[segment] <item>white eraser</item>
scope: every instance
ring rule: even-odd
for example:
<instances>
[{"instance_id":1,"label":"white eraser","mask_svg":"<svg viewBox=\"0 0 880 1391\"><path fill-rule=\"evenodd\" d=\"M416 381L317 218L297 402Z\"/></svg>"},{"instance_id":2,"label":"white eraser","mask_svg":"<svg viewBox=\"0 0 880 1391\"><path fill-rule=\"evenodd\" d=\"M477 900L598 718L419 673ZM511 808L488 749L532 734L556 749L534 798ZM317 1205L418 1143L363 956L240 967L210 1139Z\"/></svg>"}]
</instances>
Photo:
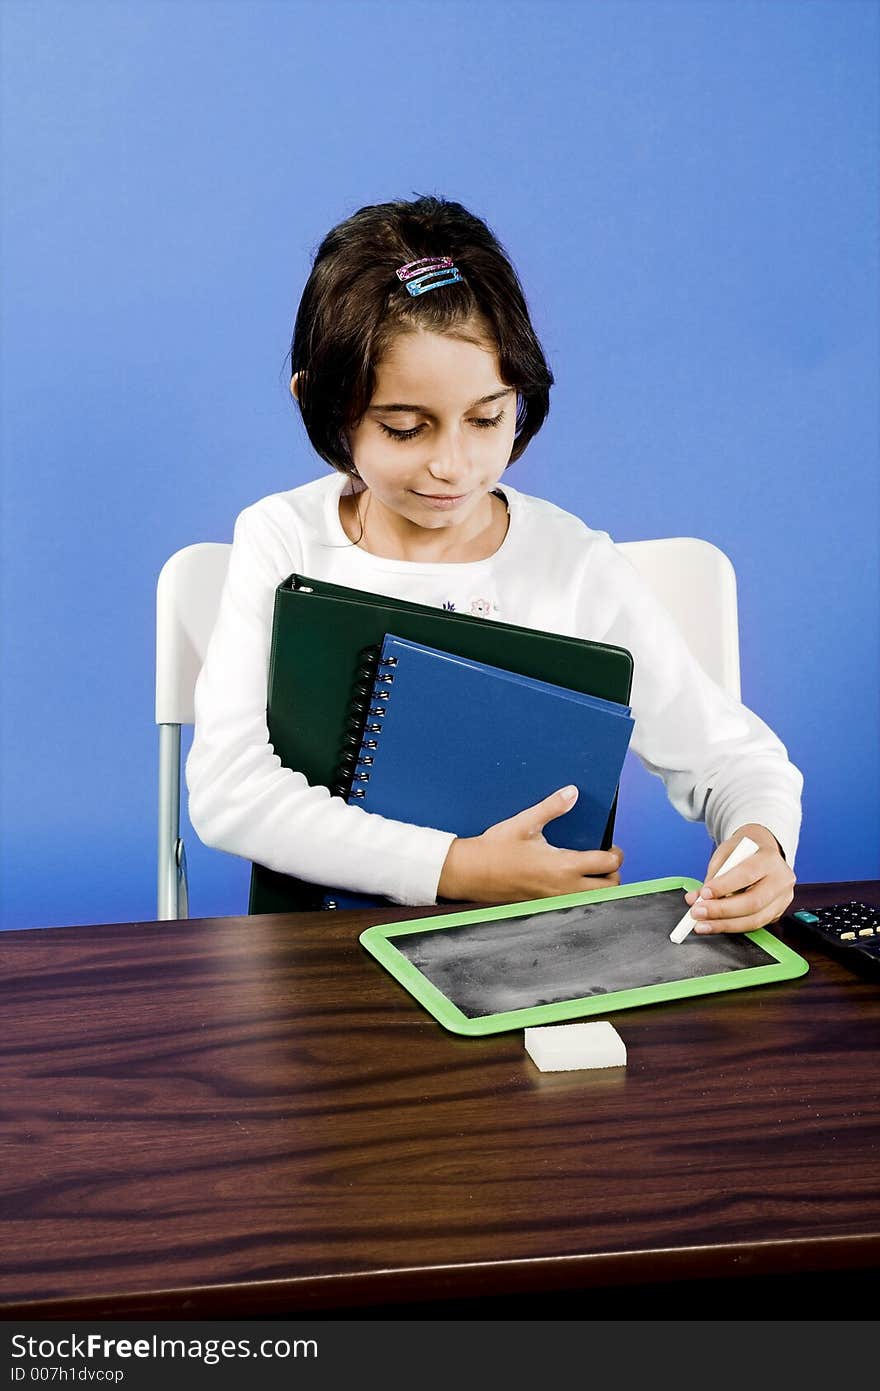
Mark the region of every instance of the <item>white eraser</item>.
<instances>
[{"instance_id":1,"label":"white eraser","mask_svg":"<svg viewBox=\"0 0 880 1391\"><path fill-rule=\"evenodd\" d=\"M525 1049L541 1071L552 1071L607 1068L626 1065L627 1056L624 1041L608 1021L597 1021L528 1028L524 1030Z\"/></svg>"}]
</instances>

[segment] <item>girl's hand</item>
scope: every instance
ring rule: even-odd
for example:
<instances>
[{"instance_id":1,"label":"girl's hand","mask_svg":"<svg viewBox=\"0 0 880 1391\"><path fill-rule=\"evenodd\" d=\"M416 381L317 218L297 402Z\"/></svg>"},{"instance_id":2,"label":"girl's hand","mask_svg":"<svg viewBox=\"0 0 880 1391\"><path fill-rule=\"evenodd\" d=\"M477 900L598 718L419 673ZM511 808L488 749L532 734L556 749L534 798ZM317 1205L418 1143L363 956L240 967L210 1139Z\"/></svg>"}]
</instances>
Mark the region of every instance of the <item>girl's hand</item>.
<instances>
[{"instance_id":1,"label":"girl's hand","mask_svg":"<svg viewBox=\"0 0 880 1391\"><path fill-rule=\"evenodd\" d=\"M574 851L551 846L542 835L546 823L568 812L577 799L577 789L560 789L536 805L488 829L479 836L455 839L450 846L439 881L438 898L485 903L510 903L619 885L619 870L624 854L617 846L608 851Z\"/></svg>"},{"instance_id":2,"label":"girl's hand","mask_svg":"<svg viewBox=\"0 0 880 1391\"><path fill-rule=\"evenodd\" d=\"M718 846L710 860L702 890L686 893L685 898L699 924L693 931L702 935L755 930L778 920L793 899L795 876L783 857L777 842L769 830L761 825L751 823L741 827L730 837ZM721 877L713 879L713 873L745 835L758 844L759 849ZM699 896L705 902L693 907Z\"/></svg>"}]
</instances>

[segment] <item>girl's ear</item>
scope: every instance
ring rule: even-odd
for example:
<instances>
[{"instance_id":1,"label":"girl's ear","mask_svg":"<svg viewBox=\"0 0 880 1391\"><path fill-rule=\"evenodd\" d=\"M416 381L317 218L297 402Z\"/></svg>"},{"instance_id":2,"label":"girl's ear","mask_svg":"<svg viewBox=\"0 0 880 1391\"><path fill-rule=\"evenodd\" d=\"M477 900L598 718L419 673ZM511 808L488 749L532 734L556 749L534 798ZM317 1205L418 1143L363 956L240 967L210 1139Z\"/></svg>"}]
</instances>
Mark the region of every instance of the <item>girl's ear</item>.
<instances>
[{"instance_id":1,"label":"girl's ear","mask_svg":"<svg viewBox=\"0 0 880 1391\"><path fill-rule=\"evenodd\" d=\"M299 373L295 373L291 378L290 387L290 391L295 400L299 400L298 389L298 383Z\"/></svg>"}]
</instances>

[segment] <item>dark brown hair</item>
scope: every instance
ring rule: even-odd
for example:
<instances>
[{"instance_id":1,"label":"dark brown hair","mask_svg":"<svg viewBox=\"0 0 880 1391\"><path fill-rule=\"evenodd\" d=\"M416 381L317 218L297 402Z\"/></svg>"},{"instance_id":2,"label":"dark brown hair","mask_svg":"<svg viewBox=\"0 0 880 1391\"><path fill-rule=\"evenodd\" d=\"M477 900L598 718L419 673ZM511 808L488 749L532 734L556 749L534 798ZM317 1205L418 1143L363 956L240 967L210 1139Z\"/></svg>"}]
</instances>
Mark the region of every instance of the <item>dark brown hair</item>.
<instances>
[{"instance_id":1,"label":"dark brown hair","mask_svg":"<svg viewBox=\"0 0 880 1391\"><path fill-rule=\"evenodd\" d=\"M523 290L507 253L485 223L456 202L427 195L413 200L365 206L332 229L319 245L297 312L290 357L292 375L298 373L298 404L312 446L325 461L342 472L354 473L347 432L363 417L375 391L375 370L397 333L420 329L494 341L502 381L518 391L516 430L509 463L519 458L546 418L553 378L531 323ZM425 257L449 255L464 279L412 297L394 272L405 263Z\"/></svg>"}]
</instances>

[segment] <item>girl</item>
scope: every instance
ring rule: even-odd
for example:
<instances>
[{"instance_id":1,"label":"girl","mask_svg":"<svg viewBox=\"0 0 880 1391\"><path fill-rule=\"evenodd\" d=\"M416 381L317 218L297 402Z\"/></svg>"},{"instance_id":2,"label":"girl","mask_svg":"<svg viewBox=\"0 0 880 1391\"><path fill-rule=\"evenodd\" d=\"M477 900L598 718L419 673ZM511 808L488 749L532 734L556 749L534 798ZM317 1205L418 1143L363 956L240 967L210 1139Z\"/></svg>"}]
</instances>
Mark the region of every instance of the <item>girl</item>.
<instances>
[{"instance_id":1,"label":"girl","mask_svg":"<svg viewBox=\"0 0 880 1391\"><path fill-rule=\"evenodd\" d=\"M470 839L369 814L281 765L268 740L266 721L267 670L275 588L293 571L381 594L624 646L634 655L632 749L664 780L671 802L686 819L703 819L716 845L695 911L706 933L748 931L777 920L792 900L802 778L771 729L702 673L668 616L608 536L548 502L519 493L504 475L545 421L553 379L532 326L517 273L487 224L453 201L426 197L363 208L329 232L320 245L298 309L291 352L291 388L313 447L334 472L246 507L238 519L217 623L196 690L194 740L186 768L192 825L205 843L306 880L415 905L437 901L513 902L618 884L623 852L563 850L546 843L543 827L570 809L577 791L566 787ZM759 851L719 879L712 873L745 834L759 844Z\"/></svg>"}]
</instances>

